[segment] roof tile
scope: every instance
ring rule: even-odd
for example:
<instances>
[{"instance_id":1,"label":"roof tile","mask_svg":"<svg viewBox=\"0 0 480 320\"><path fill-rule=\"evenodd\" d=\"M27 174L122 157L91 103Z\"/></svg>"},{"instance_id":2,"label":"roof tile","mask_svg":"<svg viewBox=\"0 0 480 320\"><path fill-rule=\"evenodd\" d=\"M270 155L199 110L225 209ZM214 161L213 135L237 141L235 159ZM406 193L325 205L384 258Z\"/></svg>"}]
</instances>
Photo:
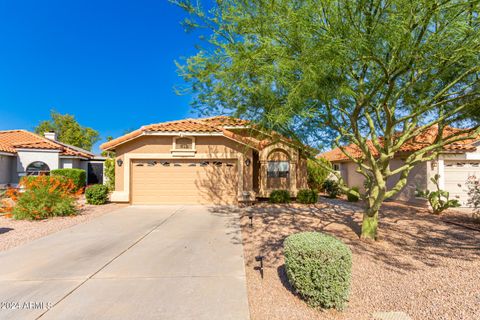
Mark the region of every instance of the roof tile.
<instances>
[{"instance_id":1,"label":"roof tile","mask_svg":"<svg viewBox=\"0 0 480 320\"><path fill-rule=\"evenodd\" d=\"M435 126L430 128L411 140L406 142L400 149L400 153L409 153L417 151L433 143L437 136L438 132L438 127ZM472 144L479 139L467 139L469 140L460 141L447 145L443 149L446 151L463 153L466 152L471 152L476 150L476 147ZM330 161L346 161L350 160L348 156L344 154L340 148L336 148L332 150L318 155L319 158L324 158ZM354 158L360 158L363 154L359 147L354 144L350 144L343 149ZM464 130L450 127L446 127L443 132L444 138L445 138ZM375 157L379 155L371 140L367 140L367 145Z\"/></svg>"},{"instance_id":2,"label":"roof tile","mask_svg":"<svg viewBox=\"0 0 480 320\"><path fill-rule=\"evenodd\" d=\"M55 150L59 150L62 155L80 156L89 158L93 156L91 153L85 152L71 148L65 145L48 139L31 132L24 130L8 130L4 131L0 131L0 151L12 153L16 153L18 149L36 149Z\"/></svg>"}]
</instances>

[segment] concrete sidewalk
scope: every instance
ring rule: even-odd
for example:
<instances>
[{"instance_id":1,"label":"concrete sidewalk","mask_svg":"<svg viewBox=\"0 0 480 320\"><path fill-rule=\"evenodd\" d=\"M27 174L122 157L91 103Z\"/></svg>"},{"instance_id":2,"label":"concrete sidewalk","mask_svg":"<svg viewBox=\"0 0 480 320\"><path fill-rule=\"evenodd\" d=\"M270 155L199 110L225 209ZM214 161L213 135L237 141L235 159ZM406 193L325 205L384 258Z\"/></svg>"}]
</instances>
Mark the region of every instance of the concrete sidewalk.
<instances>
[{"instance_id":1,"label":"concrete sidewalk","mask_svg":"<svg viewBox=\"0 0 480 320\"><path fill-rule=\"evenodd\" d=\"M226 208L220 210L199 206L133 206L115 211L90 222L70 228L0 254L0 304L0 319L218 319L248 319L249 315L241 238L236 209Z\"/></svg>"}]
</instances>

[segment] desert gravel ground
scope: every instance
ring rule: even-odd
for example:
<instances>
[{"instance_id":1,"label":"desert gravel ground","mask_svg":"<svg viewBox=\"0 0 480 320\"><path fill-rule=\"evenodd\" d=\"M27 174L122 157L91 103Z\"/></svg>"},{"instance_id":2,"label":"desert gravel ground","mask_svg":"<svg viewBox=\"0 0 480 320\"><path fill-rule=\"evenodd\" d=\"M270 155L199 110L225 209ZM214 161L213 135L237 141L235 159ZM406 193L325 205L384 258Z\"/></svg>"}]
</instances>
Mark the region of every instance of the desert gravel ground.
<instances>
[{"instance_id":1,"label":"desert gravel ground","mask_svg":"<svg viewBox=\"0 0 480 320\"><path fill-rule=\"evenodd\" d=\"M473 320L480 318L480 232L445 223L441 217L431 215L426 210L396 203L386 203L381 211L380 230L380 240L375 243L360 241L358 237L361 219L361 208L339 200L322 199L320 203L311 206L299 205L276 206L267 204L260 204L248 209L254 214L253 228L249 227L250 221L246 214L242 219L242 229L250 309L252 320L274 319L374 319L373 314L377 312L404 312L412 319L426 320L457 319ZM348 307L344 312L315 310L310 308L292 292L284 273L282 247L286 235L301 231L320 231L335 235L349 245L353 253L352 287ZM259 264L254 260L257 255L264 255L265 272L263 281L255 268Z\"/></svg>"},{"instance_id":2,"label":"desert gravel ground","mask_svg":"<svg viewBox=\"0 0 480 320\"><path fill-rule=\"evenodd\" d=\"M17 220L3 216L0 216L0 251L8 250L9 249L36 239L72 226L81 223L88 221L103 214L114 210L122 206L126 206L123 204L118 204L110 203L105 205L93 206L95 205L82 204L78 214L73 216L60 217L56 217L48 219L35 221Z\"/></svg>"}]
</instances>

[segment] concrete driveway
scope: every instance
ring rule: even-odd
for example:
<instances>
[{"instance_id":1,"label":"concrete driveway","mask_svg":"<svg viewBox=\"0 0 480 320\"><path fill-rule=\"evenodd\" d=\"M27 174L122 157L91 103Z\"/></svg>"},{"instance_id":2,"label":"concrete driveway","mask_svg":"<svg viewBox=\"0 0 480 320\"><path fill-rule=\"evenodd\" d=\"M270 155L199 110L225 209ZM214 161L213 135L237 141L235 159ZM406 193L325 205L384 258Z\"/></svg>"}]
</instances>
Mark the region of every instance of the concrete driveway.
<instances>
[{"instance_id":1,"label":"concrete driveway","mask_svg":"<svg viewBox=\"0 0 480 320\"><path fill-rule=\"evenodd\" d=\"M231 208L215 209L199 206L130 206L105 215L87 223L75 226L0 254L0 319L210 319L249 319L249 314L241 238L237 211Z\"/></svg>"}]
</instances>

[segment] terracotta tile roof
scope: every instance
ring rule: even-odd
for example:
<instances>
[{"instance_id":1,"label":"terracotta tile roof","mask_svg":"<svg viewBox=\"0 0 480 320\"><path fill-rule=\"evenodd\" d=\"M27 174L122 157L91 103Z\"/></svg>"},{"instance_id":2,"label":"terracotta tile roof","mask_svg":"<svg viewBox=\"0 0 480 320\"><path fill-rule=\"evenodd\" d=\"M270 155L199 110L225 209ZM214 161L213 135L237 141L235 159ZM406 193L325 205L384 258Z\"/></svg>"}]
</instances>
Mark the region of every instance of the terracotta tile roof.
<instances>
[{"instance_id":1,"label":"terracotta tile roof","mask_svg":"<svg viewBox=\"0 0 480 320\"><path fill-rule=\"evenodd\" d=\"M113 148L125 142L135 138L147 132L181 132L204 133L212 133L225 134L226 130L222 127L246 125L249 121L224 116L195 119L189 119L153 124L144 126L134 131L105 143L99 147L103 150ZM238 136L231 132L228 132L229 137Z\"/></svg>"},{"instance_id":2,"label":"terracotta tile roof","mask_svg":"<svg viewBox=\"0 0 480 320\"><path fill-rule=\"evenodd\" d=\"M61 155L76 156L91 158L94 155L85 150L78 148L66 145L62 143L50 140L31 132L24 130L9 130L5 131L0 131L0 151L12 153L16 153L18 149L35 149L56 150L60 151Z\"/></svg>"},{"instance_id":3,"label":"terracotta tile roof","mask_svg":"<svg viewBox=\"0 0 480 320\"><path fill-rule=\"evenodd\" d=\"M143 131L168 132L218 132L222 132L217 126L208 124L199 119L200 120L192 119L186 119L184 120L154 124L153 124L142 127Z\"/></svg>"},{"instance_id":4,"label":"terracotta tile roof","mask_svg":"<svg viewBox=\"0 0 480 320\"><path fill-rule=\"evenodd\" d=\"M208 118L198 119L204 123L214 126L219 127L239 127L246 126L250 125L250 121L232 117L226 116L215 116L217 117L212 117Z\"/></svg>"},{"instance_id":5,"label":"terracotta tile roof","mask_svg":"<svg viewBox=\"0 0 480 320\"><path fill-rule=\"evenodd\" d=\"M433 143L438 133L438 127L432 127L411 140L406 142L400 149L400 153L409 153L417 151ZM447 145L442 149L446 152L451 152L462 153L475 151L477 148L472 144L480 139L480 136L479 139L471 139L460 141ZM350 160L338 147L332 150L321 154L318 157L324 158L330 161L346 161ZM353 158L359 158L362 156L362 152L357 145L352 144L344 148ZM461 129L446 127L443 133L444 137L447 138L461 131ZM367 140L367 146L374 156L378 156L378 153L372 142Z\"/></svg>"}]
</instances>

